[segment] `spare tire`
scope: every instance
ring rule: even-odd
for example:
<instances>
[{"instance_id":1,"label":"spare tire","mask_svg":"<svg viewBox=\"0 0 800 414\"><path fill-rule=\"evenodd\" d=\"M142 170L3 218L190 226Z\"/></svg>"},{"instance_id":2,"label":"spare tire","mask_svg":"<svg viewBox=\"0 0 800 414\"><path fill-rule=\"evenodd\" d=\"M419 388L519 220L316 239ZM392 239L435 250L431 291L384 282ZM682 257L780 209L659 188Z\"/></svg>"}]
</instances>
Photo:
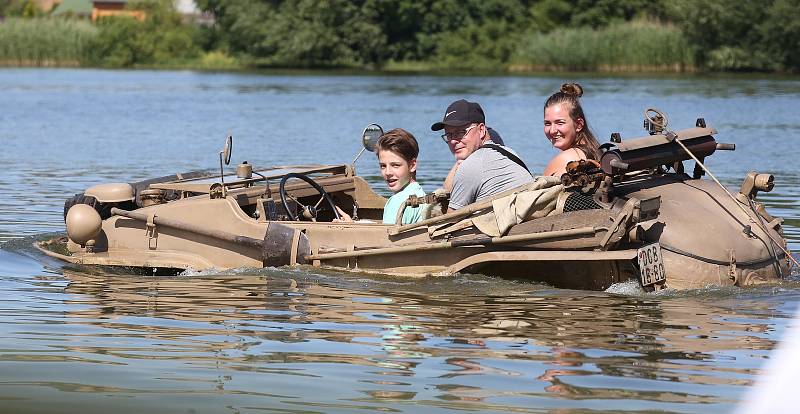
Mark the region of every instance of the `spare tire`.
<instances>
[{"instance_id":1,"label":"spare tire","mask_svg":"<svg viewBox=\"0 0 800 414\"><path fill-rule=\"evenodd\" d=\"M167 182L176 180L197 178L214 176L214 174L208 171L192 171L186 173L176 174L130 183L134 189L135 201L128 201L116 203L104 203L98 202L93 196L87 196L83 193L76 194L65 201L63 214L64 220L70 207L77 204L84 204L92 206L100 215L101 219L104 220L111 217L111 208L116 207L125 210L132 211L142 206L139 194L142 190L148 189L150 184ZM168 190L165 195L165 199L171 200L179 198L179 192L174 190Z\"/></svg>"},{"instance_id":2,"label":"spare tire","mask_svg":"<svg viewBox=\"0 0 800 414\"><path fill-rule=\"evenodd\" d=\"M79 204L85 204L94 208L100 216L102 220L108 219L112 216L111 209L115 207L125 210L134 210L138 208L133 201L129 201L110 203L103 203L99 202L92 196L87 196L83 193L79 193L66 200L64 204L63 217L66 223L66 217L69 209L73 206Z\"/></svg>"}]
</instances>

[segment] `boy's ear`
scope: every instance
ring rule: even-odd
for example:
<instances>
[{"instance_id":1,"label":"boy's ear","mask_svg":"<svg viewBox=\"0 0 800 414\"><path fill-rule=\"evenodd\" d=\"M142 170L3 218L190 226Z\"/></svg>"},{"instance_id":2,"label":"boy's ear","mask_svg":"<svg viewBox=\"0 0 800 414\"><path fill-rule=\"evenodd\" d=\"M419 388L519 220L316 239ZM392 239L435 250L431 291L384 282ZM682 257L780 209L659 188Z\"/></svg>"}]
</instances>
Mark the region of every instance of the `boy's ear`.
<instances>
[{"instance_id":1,"label":"boy's ear","mask_svg":"<svg viewBox=\"0 0 800 414\"><path fill-rule=\"evenodd\" d=\"M409 169L411 173L415 173L417 168L417 162L416 157L409 162Z\"/></svg>"}]
</instances>

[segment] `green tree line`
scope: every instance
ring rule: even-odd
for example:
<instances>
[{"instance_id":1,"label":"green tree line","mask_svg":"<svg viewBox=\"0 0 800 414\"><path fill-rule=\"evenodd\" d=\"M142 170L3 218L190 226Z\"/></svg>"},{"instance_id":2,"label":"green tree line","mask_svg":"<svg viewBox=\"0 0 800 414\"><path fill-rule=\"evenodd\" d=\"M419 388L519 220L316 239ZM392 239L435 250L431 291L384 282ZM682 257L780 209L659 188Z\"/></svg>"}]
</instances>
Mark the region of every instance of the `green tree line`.
<instances>
[{"instance_id":1,"label":"green tree line","mask_svg":"<svg viewBox=\"0 0 800 414\"><path fill-rule=\"evenodd\" d=\"M53 18L31 6L31 0L0 0L0 15L6 18L0 25L0 62L27 61L16 57L8 39L24 37L25 25L16 24L14 37L8 34L12 29L10 22L26 18L49 30L79 30L80 36L47 36L52 39L67 38L81 44L68 46L84 65L103 66L168 65L207 67L351 68L386 70L507 71L511 70L754 71L798 72L800 63L800 0L763 0L755 3L737 0L197 0L197 5L213 17L213 25L198 25L182 20L168 0L134 0L127 6L147 11L143 22L130 17L106 17L94 23L83 22L92 29L46 23ZM38 55L47 55L53 46L44 47Z\"/></svg>"}]
</instances>

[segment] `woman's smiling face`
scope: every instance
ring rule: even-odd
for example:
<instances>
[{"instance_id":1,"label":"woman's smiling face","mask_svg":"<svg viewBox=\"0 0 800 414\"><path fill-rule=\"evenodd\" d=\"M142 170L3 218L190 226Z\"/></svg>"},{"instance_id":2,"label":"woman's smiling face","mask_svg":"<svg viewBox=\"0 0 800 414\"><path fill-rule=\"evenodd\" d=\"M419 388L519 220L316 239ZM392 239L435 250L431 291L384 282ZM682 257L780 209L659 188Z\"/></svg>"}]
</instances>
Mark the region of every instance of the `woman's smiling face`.
<instances>
[{"instance_id":1,"label":"woman's smiling face","mask_svg":"<svg viewBox=\"0 0 800 414\"><path fill-rule=\"evenodd\" d=\"M379 150L378 156L381 174L386 183L389 190L395 193L400 192L413 178L413 174L416 170L416 158L409 162L404 159L401 155L389 150Z\"/></svg>"},{"instance_id":2,"label":"woman's smiling face","mask_svg":"<svg viewBox=\"0 0 800 414\"><path fill-rule=\"evenodd\" d=\"M568 107L563 104L556 104L546 108L544 112L544 132L547 138L549 139L553 146L563 151L574 147L577 140L577 134L584 128L584 121L581 117L574 121L570 116Z\"/></svg>"}]
</instances>

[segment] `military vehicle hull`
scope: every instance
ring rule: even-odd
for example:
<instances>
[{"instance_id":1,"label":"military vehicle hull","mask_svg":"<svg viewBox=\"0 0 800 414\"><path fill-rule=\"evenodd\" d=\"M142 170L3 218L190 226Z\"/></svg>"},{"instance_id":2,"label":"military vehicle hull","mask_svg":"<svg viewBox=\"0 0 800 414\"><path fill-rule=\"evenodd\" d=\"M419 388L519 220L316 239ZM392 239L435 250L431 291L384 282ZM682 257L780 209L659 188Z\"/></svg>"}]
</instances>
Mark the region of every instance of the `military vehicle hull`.
<instances>
[{"instance_id":1,"label":"military vehicle hull","mask_svg":"<svg viewBox=\"0 0 800 414\"><path fill-rule=\"evenodd\" d=\"M674 137L708 156L713 150L708 138L716 131L698 127L669 136L664 134L605 148L603 164L578 166L561 178L539 177L533 183L446 214L446 194L438 193L407 204L424 206L426 219L415 224L389 225L380 223L386 199L374 192L350 165L285 166L255 170L243 163L235 175L190 173L130 184L98 185L68 200L65 209L67 236L37 243L42 252L67 262L85 265L137 267L149 272L304 265L409 277L437 276L468 272L538 281L562 288L601 290L617 283L635 279L647 290L670 288L682 289L718 285L746 285L779 280L788 275L792 264L779 218L771 217L755 199L756 192L771 190L771 177L750 173L736 196L695 171L693 176L685 174ZM360 218L353 222L335 221L334 205ZM667 172L665 161L675 169Z\"/></svg>"}]
</instances>

